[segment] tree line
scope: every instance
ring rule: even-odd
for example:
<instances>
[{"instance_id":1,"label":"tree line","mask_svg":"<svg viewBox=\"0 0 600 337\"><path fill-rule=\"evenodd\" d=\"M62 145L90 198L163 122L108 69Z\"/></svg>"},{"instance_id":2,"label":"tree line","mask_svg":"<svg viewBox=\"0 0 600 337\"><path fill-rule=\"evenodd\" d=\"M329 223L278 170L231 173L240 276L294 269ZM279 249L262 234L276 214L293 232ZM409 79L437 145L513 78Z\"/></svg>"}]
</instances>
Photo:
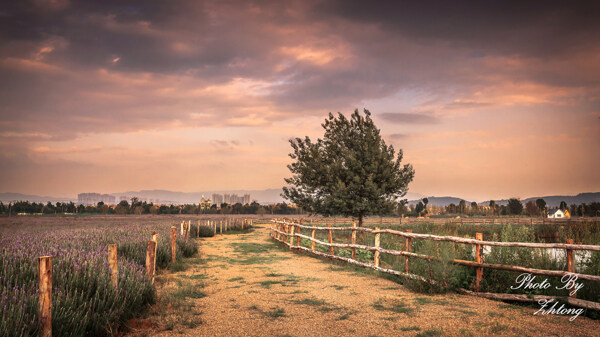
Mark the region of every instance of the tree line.
<instances>
[{"instance_id":1,"label":"tree line","mask_svg":"<svg viewBox=\"0 0 600 337\"><path fill-rule=\"evenodd\" d=\"M548 207L544 199L540 198L535 201L531 200L524 204L519 198L511 198L506 205L499 205L493 200L486 202L487 205L480 205L475 202L468 203L463 199L457 204L451 203L446 206L428 206L428 199L424 198L417 203L408 205L406 200L399 202L397 210L397 215L416 216L420 216L440 214L448 214L472 216L493 216L524 215L545 217L551 209L557 209ZM562 201L558 209L569 212L571 216L576 216L581 217L588 216L593 217L600 216L600 202L596 202L567 205L566 201Z\"/></svg>"},{"instance_id":2,"label":"tree line","mask_svg":"<svg viewBox=\"0 0 600 337\"><path fill-rule=\"evenodd\" d=\"M262 205L256 202L245 204L237 203L232 205L224 203L219 206L214 204L207 208L197 204L169 205L157 205L150 203L140 201L136 198L132 198L131 201L123 200L116 205L110 205L100 202L96 205L78 205L73 202L40 203L25 201L19 201L7 204L0 202L0 215L32 214L118 214L122 215L129 214L227 214L277 214L282 215L303 214L302 210L289 204L282 203L267 205Z\"/></svg>"}]
</instances>

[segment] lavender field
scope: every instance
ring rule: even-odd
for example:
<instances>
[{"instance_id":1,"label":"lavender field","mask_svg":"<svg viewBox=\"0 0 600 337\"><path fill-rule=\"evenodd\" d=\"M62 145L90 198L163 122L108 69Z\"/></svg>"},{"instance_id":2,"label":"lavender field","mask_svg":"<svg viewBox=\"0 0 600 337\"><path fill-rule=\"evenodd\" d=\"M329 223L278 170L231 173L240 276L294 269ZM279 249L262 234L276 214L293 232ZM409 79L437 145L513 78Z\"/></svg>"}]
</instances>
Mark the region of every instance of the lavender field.
<instances>
[{"instance_id":1,"label":"lavender field","mask_svg":"<svg viewBox=\"0 0 600 337\"><path fill-rule=\"evenodd\" d=\"M153 231L158 232L157 266L158 270L170 267L170 226L179 224L184 218L175 217L130 217L26 217L0 218L0 336L35 336L39 334L38 323L38 281L37 258L46 255L52 256L53 271L52 278L52 328L54 336L111 335L128 319L141 314L156 298L155 290L145 274L145 247ZM113 287L110 280L107 245L118 244L118 287ZM197 251L195 239L187 243L178 237L177 242L177 258L193 256Z\"/></svg>"}]
</instances>

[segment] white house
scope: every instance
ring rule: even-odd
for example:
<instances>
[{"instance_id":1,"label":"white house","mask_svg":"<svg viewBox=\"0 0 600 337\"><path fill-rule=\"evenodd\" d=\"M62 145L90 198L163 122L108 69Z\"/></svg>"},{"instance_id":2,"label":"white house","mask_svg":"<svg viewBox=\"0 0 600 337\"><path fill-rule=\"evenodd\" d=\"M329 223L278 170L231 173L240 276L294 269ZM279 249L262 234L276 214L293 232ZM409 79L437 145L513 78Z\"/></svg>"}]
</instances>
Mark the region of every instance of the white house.
<instances>
[{"instance_id":1,"label":"white house","mask_svg":"<svg viewBox=\"0 0 600 337\"><path fill-rule=\"evenodd\" d=\"M548 211L548 218L563 218L565 217L565 213L562 210L558 209L553 209Z\"/></svg>"}]
</instances>

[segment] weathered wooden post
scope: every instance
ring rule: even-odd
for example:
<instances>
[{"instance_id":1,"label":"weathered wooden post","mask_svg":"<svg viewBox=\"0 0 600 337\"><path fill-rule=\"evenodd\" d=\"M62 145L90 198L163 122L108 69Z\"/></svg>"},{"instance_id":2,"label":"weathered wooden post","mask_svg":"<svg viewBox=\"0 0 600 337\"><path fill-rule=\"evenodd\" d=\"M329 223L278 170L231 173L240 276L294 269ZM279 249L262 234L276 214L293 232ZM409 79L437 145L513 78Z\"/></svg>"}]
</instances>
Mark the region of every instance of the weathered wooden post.
<instances>
[{"instance_id":1,"label":"weathered wooden post","mask_svg":"<svg viewBox=\"0 0 600 337\"><path fill-rule=\"evenodd\" d=\"M412 238L408 237L406 239L405 251L407 252L411 252L412 250ZM409 258L407 255L405 258L405 273L409 273ZM412 231L411 229L407 229L406 232L408 233L412 233Z\"/></svg>"},{"instance_id":2,"label":"weathered wooden post","mask_svg":"<svg viewBox=\"0 0 600 337\"><path fill-rule=\"evenodd\" d=\"M183 237L184 233L184 221L182 221L180 225L180 235L182 235Z\"/></svg>"},{"instance_id":3,"label":"weathered wooden post","mask_svg":"<svg viewBox=\"0 0 600 337\"><path fill-rule=\"evenodd\" d=\"M177 227L173 226L171 228L171 248L172 262L175 263L176 259L176 228Z\"/></svg>"},{"instance_id":4,"label":"weathered wooden post","mask_svg":"<svg viewBox=\"0 0 600 337\"><path fill-rule=\"evenodd\" d=\"M476 285L475 287L477 292L481 291L480 290L480 283L482 279L483 275L483 267L477 267L476 272ZM476 262L479 263L483 263L482 252L481 253L482 248L482 244L476 244ZM483 240L483 234L481 233L476 233L476 240Z\"/></svg>"},{"instance_id":5,"label":"weathered wooden post","mask_svg":"<svg viewBox=\"0 0 600 337\"><path fill-rule=\"evenodd\" d=\"M111 280L112 286L116 288L118 285L118 274L117 253L117 245L115 244L109 244L108 247L108 253L109 267L111 275Z\"/></svg>"},{"instance_id":6,"label":"weathered wooden post","mask_svg":"<svg viewBox=\"0 0 600 337\"><path fill-rule=\"evenodd\" d=\"M156 242L155 243L154 260L154 269L156 269L156 258L157 254L158 240L158 234L156 234L156 231L153 231L152 234L152 241Z\"/></svg>"},{"instance_id":7,"label":"weathered wooden post","mask_svg":"<svg viewBox=\"0 0 600 337\"><path fill-rule=\"evenodd\" d=\"M574 251L571 249L567 248L566 250L567 266L567 271L570 273L575 273L575 266ZM573 244L575 240L571 239L567 239L566 242L568 244ZM576 298L576 293L571 294L573 295L569 294L570 297L575 298ZM570 292L572 288L569 288L569 292Z\"/></svg>"},{"instance_id":8,"label":"weathered wooden post","mask_svg":"<svg viewBox=\"0 0 600 337\"><path fill-rule=\"evenodd\" d=\"M197 238L201 237L199 236L200 228L200 220L198 220L197 227ZM205 223L206 225L206 222Z\"/></svg>"},{"instance_id":9,"label":"weathered wooden post","mask_svg":"<svg viewBox=\"0 0 600 337\"><path fill-rule=\"evenodd\" d=\"M295 226L290 226L290 233L289 240L290 248L291 250L294 243L294 240Z\"/></svg>"},{"instance_id":10,"label":"weathered wooden post","mask_svg":"<svg viewBox=\"0 0 600 337\"><path fill-rule=\"evenodd\" d=\"M354 245L356 244L356 240L357 234L355 229L356 227L356 222L354 221L352 221L352 228L353 226L352 235L352 242L350 242ZM356 250L353 246L353 248L351 248L352 254L352 259L356 260Z\"/></svg>"},{"instance_id":11,"label":"weathered wooden post","mask_svg":"<svg viewBox=\"0 0 600 337\"><path fill-rule=\"evenodd\" d=\"M146 269L149 279L152 284L154 281L154 272L155 268L154 266L155 256L156 246L156 242L149 240L151 241L147 241L146 262Z\"/></svg>"},{"instance_id":12,"label":"weathered wooden post","mask_svg":"<svg viewBox=\"0 0 600 337\"><path fill-rule=\"evenodd\" d=\"M302 223L302 219L300 219L296 229L296 233L299 234L301 233L301 229L300 226ZM299 236L297 236L296 245L299 246L301 245L301 237Z\"/></svg>"},{"instance_id":13,"label":"weathered wooden post","mask_svg":"<svg viewBox=\"0 0 600 337\"><path fill-rule=\"evenodd\" d=\"M374 254L374 265L377 267L379 267L380 263L380 252L376 250ZM380 233L376 233L375 236L375 248L379 248L380 246ZM379 231L381 229L377 227L376 226L375 231Z\"/></svg>"},{"instance_id":14,"label":"weathered wooden post","mask_svg":"<svg viewBox=\"0 0 600 337\"><path fill-rule=\"evenodd\" d=\"M220 234L223 234L223 220L220 220Z\"/></svg>"},{"instance_id":15,"label":"weathered wooden post","mask_svg":"<svg viewBox=\"0 0 600 337\"><path fill-rule=\"evenodd\" d=\"M329 242L331 245L333 242L332 234L332 230L330 229L328 230ZM334 247L332 246L330 246L330 254L333 255L334 255ZM332 226L330 222L328 225L329 228L333 227Z\"/></svg>"},{"instance_id":16,"label":"weathered wooden post","mask_svg":"<svg viewBox=\"0 0 600 337\"><path fill-rule=\"evenodd\" d=\"M39 318L40 336L45 337L51 337L52 335L51 313L52 289L52 256L43 256L38 258L39 291Z\"/></svg>"},{"instance_id":17,"label":"weathered wooden post","mask_svg":"<svg viewBox=\"0 0 600 337\"><path fill-rule=\"evenodd\" d=\"M311 236L313 240L315 239L316 231L317 230L313 229L312 232ZM311 247L314 252L315 250L315 243L316 242L312 241L312 247Z\"/></svg>"}]
</instances>

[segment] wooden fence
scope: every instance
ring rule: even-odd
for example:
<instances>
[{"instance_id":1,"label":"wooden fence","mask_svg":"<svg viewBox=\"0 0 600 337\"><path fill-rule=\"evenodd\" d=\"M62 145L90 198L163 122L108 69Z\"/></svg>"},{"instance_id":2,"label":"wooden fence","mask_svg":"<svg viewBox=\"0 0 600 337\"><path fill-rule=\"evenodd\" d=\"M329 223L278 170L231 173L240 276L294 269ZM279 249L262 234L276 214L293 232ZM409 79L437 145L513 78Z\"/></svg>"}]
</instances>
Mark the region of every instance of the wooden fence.
<instances>
[{"instance_id":1,"label":"wooden fence","mask_svg":"<svg viewBox=\"0 0 600 337\"><path fill-rule=\"evenodd\" d=\"M600 276L576 273L573 250L600 251L600 246L573 244L573 240L567 240L567 243L533 243L484 241L481 233L477 233L476 239L413 233L409 230L403 232L390 229L386 229L358 227L353 222L352 227L332 227L330 223L327 227L306 225L288 220L279 220L275 219L271 228L271 237L276 240L285 244L292 249L306 251L319 256L335 259L381 272L435 284L436 282L415 274L410 273L409 258L416 258L428 260L442 260L438 257L419 254L411 252L413 239L421 239L451 242L474 245L476 252L476 261L468 261L455 259L449 262L460 265L476 268L476 276L475 291L459 288L459 292L495 299L522 301L537 301L556 297L536 295L532 297L527 295L486 293L479 292L484 268L512 271L546 276L559 277L572 274L583 280L600 282ZM482 251L484 246L514 247L565 249L568 267L566 271L537 269L518 266L484 263ZM388 254L396 256L404 256L406 260L404 272L380 267L380 254ZM380 234L387 234L405 238L404 251L384 249L380 247ZM574 294L565 299L569 304L590 309L600 310L600 303L577 299ZM356 232L370 233L375 235L374 246L360 245L356 243ZM351 243L333 243L333 231L352 231ZM356 249L366 250L374 252L373 263L367 263L356 260ZM351 258L336 256L333 248L351 248ZM328 231L328 242L317 240L316 231ZM330 247L329 254L315 250L315 244ZM301 245L301 239L311 240L311 247L305 247ZM301 234L301 230L311 230L311 236Z\"/></svg>"},{"instance_id":2,"label":"wooden fence","mask_svg":"<svg viewBox=\"0 0 600 337\"><path fill-rule=\"evenodd\" d=\"M51 317L52 307L52 256L40 256L37 261L38 265L39 285L39 306L38 311L39 317L40 335L46 337L52 337L52 331ZM202 225L213 229L213 233L216 234L218 225L221 234L225 231L237 229L243 230L252 227L253 219L224 218L220 220L204 220ZM151 240L147 241L146 250L146 260L145 267L149 280L153 285L156 272L156 259L158 243L158 234L154 230L151 235ZM113 287L117 288L118 284L117 244L108 244L108 257L109 271L111 275L111 283ZM176 247L177 227L171 226L170 238L171 254L172 262L175 263L176 259ZM180 226L180 231L183 238L187 242L190 236L191 225L191 220L187 222L183 220ZM197 224L198 228L197 237L199 237L201 223L200 219Z\"/></svg>"},{"instance_id":3,"label":"wooden fence","mask_svg":"<svg viewBox=\"0 0 600 337\"><path fill-rule=\"evenodd\" d=\"M411 217L372 217L363 219L363 226L388 226L408 224L428 223L441 224L449 223L466 224L489 224L496 225L507 224L530 225L550 224L559 225L567 225L590 222L600 222L600 217L586 217L555 219L543 217L465 217L443 218ZM311 217L301 219L303 223L316 223L331 222L335 225L342 225L347 224L349 225L355 220L351 218L333 218Z\"/></svg>"}]
</instances>

